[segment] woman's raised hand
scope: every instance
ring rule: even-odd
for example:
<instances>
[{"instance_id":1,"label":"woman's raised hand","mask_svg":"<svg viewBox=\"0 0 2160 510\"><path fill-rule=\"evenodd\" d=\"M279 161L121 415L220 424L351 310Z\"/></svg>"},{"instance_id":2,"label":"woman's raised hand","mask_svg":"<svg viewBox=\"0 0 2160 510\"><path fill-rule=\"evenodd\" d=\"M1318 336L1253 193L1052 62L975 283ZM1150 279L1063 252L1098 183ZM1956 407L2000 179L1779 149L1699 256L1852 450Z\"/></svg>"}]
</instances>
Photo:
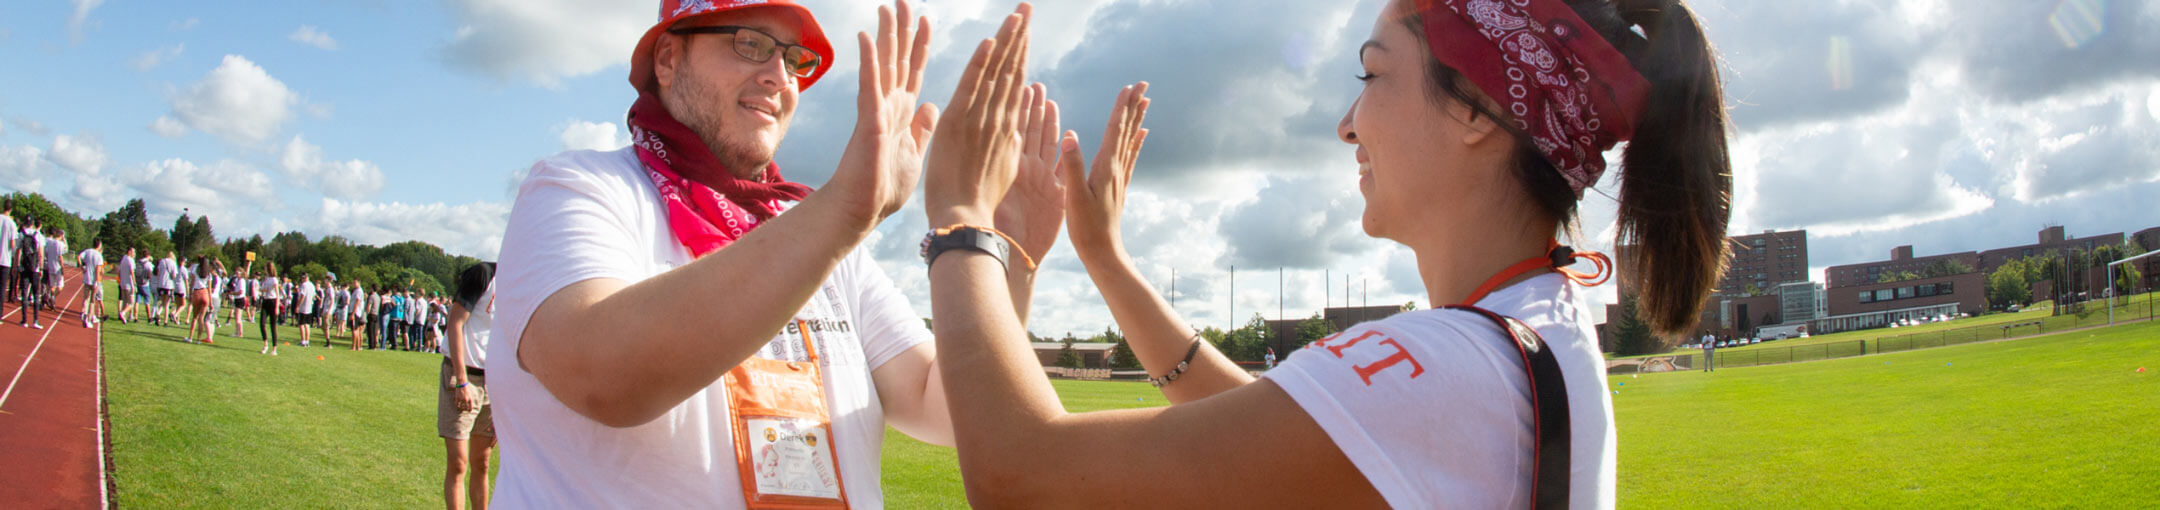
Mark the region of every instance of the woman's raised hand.
<instances>
[{"instance_id":1,"label":"woman's raised hand","mask_svg":"<svg viewBox=\"0 0 2160 510\"><path fill-rule=\"evenodd\" d=\"M995 227L1013 238L1033 260L1040 262L1055 244L1064 220L1065 201L1063 186L1056 174L1059 157L1060 124L1058 105L1046 98L1046 88L1039 83L1027 88L1024 108L1026 119L1022 127L1016 178L1012 186L995 212Z\"/></svg>"},{"instance_id":2,"label":"woman's raised hand","mask_svg":"<svg viewBox=\"0 0 2160 510\"><path fill-rule=\"evenodd\" d=\"M1029 98L1036 89L1025 85L1025 72L1031 4L1022 3L1005 21L996 38L980 44L969 62L942 117L937 122L935 137L939 142L929 151L925 181L925 207L931 227L965 224L980 226L992 224L994 212L1016 177L1022 146L1020 132L1027 120Z\"/></svg>"},{"instance_id":3,"label":"woman's raised hand","mask_svg":"<svg viewBox=\"0 0 2160 510\"><path fill-rule=\"evenodd\" d=\"M1148 132L1142 125L1151 100L1145 96L1149 84L1142 82L1121 89L1107 122L1101 142L1089 169L1084 169L1077 135L1069 131L1064 135L1058 173L1066 196L1066 217L1073 243L1083 262L1091 264L1124 256L1119 224L1134 166Z\"/></svg>"}]
</instances>

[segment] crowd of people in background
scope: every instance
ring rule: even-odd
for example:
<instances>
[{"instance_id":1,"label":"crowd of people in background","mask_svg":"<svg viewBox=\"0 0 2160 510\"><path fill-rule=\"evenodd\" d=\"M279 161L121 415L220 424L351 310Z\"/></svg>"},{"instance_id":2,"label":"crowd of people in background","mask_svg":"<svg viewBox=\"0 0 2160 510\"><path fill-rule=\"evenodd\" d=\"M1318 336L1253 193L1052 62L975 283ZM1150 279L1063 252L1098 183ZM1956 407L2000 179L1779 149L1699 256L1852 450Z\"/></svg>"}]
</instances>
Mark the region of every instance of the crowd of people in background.
<instances>
[{"instance_id":1,"label":"crowd of people in background","mask_svg":"<svg viewBox=\"0 0 2160 510\"><path fill-rule=\"evenodd\" d=\"M65 265L77 265L88 282L109 276L116 281L118 310L107 311L103 285L87 285L79 294L82 326L89 327L115 316L122 322L184 328L182 342L214 344L223 325L231 326L231 339L245 339L250 322L263 342L261 354L277 355L279 325L299 328L298 346L309 347L320 341L326 347L341 337L353 349L441 352L451 311L447 297L413 284L372 289L357 281L340 281L337 275L282 274L275 263L250 260L233 269L219 258L205 253L183 258L177 252L139 253L133 246L109 264L102 243L96 241L80 252L68 254L67 233L56 226L42 224L34 214L17 218L13 200L0 200L0 285L0 300L17 305L20 326L43 329L43 313L60 310Z\"/></svg>"},{"instance_id":2,"label":"crowd of people in background","mask_svg":"<svg viewBox=\"0 0 2160 510\"><path fill-rule=\"evenodd\" d=\"M56 305L61 305L58 291L65 283L63 267L69 260L66 232L57 226L43 225L36 217L27 217L19 221L15 219L13 200L0 201L0 299L18 305L18 325L43 330L43 312L56 311ZM94 245L73 257L76 262L93 271L102 263L101 246ZM95 309L99 314L87 313L94 309L86 306L80 318L85 327L95 324L103 313L101 305ZM83 300L95 299L97 291L84 292Z\"/></svg>"},{"instance_id":3,"label":"crowd of people in background","mask_svg":"<svg viewBox=\"0 0 2160 510\"><path fill-rule=\"evenodd\" d=\"M120 317L123 322L146 321L154 325L175 326L185 323L188 330L182 341L214 343L222 324L232 327L231 338L244 339L252 322L263 343L261 354L276 355L281 341L276 325L299 328L298 346L311 348L319 339L326 348L342 336L352 350L371 349L439 352L449 311L443 296L418 289L418 285L371 289L356 281L341 281L334 272L319 279L313 275L282 273L276 264L248 262L235 271L216 258L199 255L184 263L169 251L162 256L138 256L131 248L119 263L117 272L122 299ZM220 308L231 309L221 317Z\"/></svg>"}]
</instances>

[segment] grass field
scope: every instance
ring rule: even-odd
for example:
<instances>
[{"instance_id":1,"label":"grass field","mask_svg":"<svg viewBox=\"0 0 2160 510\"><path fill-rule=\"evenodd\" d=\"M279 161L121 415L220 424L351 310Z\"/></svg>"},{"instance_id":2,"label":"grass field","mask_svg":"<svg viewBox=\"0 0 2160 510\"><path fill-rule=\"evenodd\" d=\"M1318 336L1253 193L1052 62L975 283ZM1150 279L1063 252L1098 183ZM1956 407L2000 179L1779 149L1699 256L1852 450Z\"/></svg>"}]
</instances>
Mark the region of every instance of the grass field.
<instances>
[{"instance_id":1,"label":"grass field","mask_svg":"<svg viewBox=\"0 0 2160 510\"><path fill-rule=\"evenodd\" d=\"M293 508L351 507L418 508L441 505L442 441L435 436L435 384L441 356L430 353L349 351L341 341L336 348L298 348L298 328L281 328L280 339L294 340L275 357L258 354L262 344L250 322L247 340L232 339L229 324L214 345L181 343L182 328L105 322L108 394L118 506L155 508L198 507Z\"/></svg>"},{"instance_id":2,"label":"grass field","mask_svg":"<svg viewBox=\"0 0 2160 510\"><path fill-rule=\"evenodd\" d=\"M1615 378L1615 402L1620 435L1620 495L1623 507L2021 507L2112 506L2149 499L2160 468L2160 405L2160 324L2148 323L2041 337L1800 364ZM440 357L433 354L285 347L277 358L256 354L261 343L221 339L214 347L179 343L179 329L106 323L108 382L119 504L138 507L426 507L439 505L441 442L433 435L434 381ZM883 482L890 508L953 508L965 505L952 450L918 442L888 429ZM1078 411L1164 405L1157 392L1142 383L1054 381L1068 408Z\"/></svg>"},{"instance_id":3,"label":"grass field","mask_svg":"<svg viewBox=\"0 0 2160 510\"><path fill-rule=\"evenodd\" d=\"M2143 323L2015 341L1985 343L1800 364L1700 372L1663 373L1616 379L1615 411L1620 430L1620 494L1626 507L2116 507L2150 499L2160 471L2160 410L2160 323Z\"/></svg>"},{"instance_id":4,"label":"grass field","mask_svg":"<svg viewBox=\"0 0 2160 510\"><path fill-rule=\"evenodd\" d=\"M1871 345L1877 340L1913 337L1925 337L1931 334L1946 334L1962 338L1976 336L1993 339L2002 334L2000 326L2038 321L2045 323L2040 327L2024 326L2008 331L2010 336L2032 335L2044 329L2050 331L2103 324L2107 321L2107 308L2104 300L2090 303L2085 314L2054 316L2051 303L2044 300L2018 312L1994 313L1974 317L1907 327L1858 330L1717 349L1720 356L1757 350L1784 349L1793 347L1869 340ZM2124 296L2115 306L2119 320L2144 319L2154 312L2153 293ZM1668 353L1613 357L1617 359L1700 352L1692 349L1679 349Z\"/></svg>"}]
</instances>

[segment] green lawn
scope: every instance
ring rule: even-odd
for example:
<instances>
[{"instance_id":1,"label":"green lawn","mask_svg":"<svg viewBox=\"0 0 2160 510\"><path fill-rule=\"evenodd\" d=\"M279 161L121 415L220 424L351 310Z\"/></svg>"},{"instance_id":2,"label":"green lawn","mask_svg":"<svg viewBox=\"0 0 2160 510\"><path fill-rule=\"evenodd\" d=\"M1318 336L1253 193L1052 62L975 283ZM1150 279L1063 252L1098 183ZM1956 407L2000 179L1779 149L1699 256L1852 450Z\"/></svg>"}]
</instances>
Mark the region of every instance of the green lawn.
<instances>
[{"instance_id":1,"label":"green lawn","mask_svg":"<svg viewBox=\"0 0 2160 510\"><path fill-rule=\"evenodd\" d=\"M2104 301L2091 302L2083 314L2054 316L2051 302L2043 301L2017 312L1992 313L1974 317L1907 327L1865 329L1717 349L1719 356L1758 350L1781 350L1795 347L1825 344L1852 343L1841 352L1857 352L1859 340L1868 340L1869 352L1876 351L1878 340L1892 339L1893 351L1898 343L1909 339L1931 342L1947 337L1949 343L1998 338L2005 333L2001 326L2041 321L2043 326L2023 326L2008 330L2007 334L2012 337L2036 334L2043 330L2050 331L2107 324L2108 312ZM2126 296L2115 304L2118 321L2143 320L2153 313L2153 295L2149 293ZM1692 349L1677 349L1673 352L1609 358L1617 359L1677 354L1700 353Z\"/></svg>"},{"instance_id":2,"label":"green lawn","mask_svg":"<svg viewBox=\"0 0 2160 510\"><path fill-rule=\"evenodd\" d=\"M967 505L954 450L917 441L888 427L884 452L883 480L886 503L889 508L959 508ZM1052 379L1052 383L1068 410L1074 412L1160 406L1168 404L1158 391L1144 382L1097 382Z\"/></svg>"},{"instance_id":3,"label":"green lawn","mask_svg":"<svg viewBox=\"0 0 2160 510\"><path fill-rule=\"evenodd\" d=\"M262 344L249 323L248 340L232 339L229 324L213 345L182 343L183 328L107 322L105 332L108 402L111 419L117 506L154 508L195 507L285 508L370 507L420 508L439 505L444 448L435 434L435 384L441 356L433 353L350 351L341 343L335 348L298 348L298 328L282 328L279 339L293 339L276 357L258 354Z\"/></svg>"},{"instance_id":4,"label":"green lawn","mask_svg":"<svg viewBox=\"0 0 2160 510\"><path fill-rule=\"evenodd\" d=\"M2160 468L2160 410L2160 322L2015 340L1798 364L1613 378L1616 419L1620 429L1620 497L1626 507L2107 507L2150 500Z\"/></svg>"},{"instance_id":5,"label":"green lawn","mask_svg":"<svg viewBox=\"0 0 2160 510\"><path fill-rule=\"evenodd\" d=\"M1627 508L1689 507L2110 506L2147 499L2160 475L2160 412L2160 324L2146 323L2036 338L1790 365L1614 378L1620 438L1620 497ZM179 343L180 330L108 323L106 335L109 396L119 504L136 507L428 507L440 504L441 443L433 432L437 354L286 348L278 358L256 354L261 343L221 339L214 347ZM891 508L951 508L965 505L952 450L926 445L887 429L884 474L886 501ZM1164 405L1157 392L1142 383L1054 381L1069 408L1078 411Z\"/></svg>"}]
</instances>

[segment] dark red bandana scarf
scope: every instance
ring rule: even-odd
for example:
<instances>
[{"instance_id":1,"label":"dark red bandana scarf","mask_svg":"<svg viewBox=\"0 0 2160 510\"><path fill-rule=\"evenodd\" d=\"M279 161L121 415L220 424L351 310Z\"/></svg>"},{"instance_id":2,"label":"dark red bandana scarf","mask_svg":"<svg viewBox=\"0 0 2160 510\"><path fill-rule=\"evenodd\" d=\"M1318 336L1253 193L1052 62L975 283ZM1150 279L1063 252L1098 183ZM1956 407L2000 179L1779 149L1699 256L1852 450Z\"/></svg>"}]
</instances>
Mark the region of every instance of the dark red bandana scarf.
<instances>
[{"instance_id":1,"label":"dark red bandana scarf","mask_svg":"<svg viewBox=\"0 0 2160 510\"><path fill-rule=\"evenodd\" d=\"M1631 137L1636 121L1640 118L1650 85L1621 53L1584 23L1563 0L1419 0L1418 5L1431 50L1439 61L1463 74L1512 115L1516 127L1529 135L1533 143L1560 172L1580 199L1584 189L1593 186L1606 167L1602 152Z\"/></svg>"},{"instance_id":2,"label":"dark red bandana scarf","mask_svg":"<svg viewBox=\"0 0 2160 510\"><path fill-rule=\"evenodd\" d=\"M642 93L629 112L627 121L638 156L666 205L669 225L677 240L695 256L700 257L724 247L780 212L780 201L800 201L813 190L808 185L784 181L776 164L769 165L758 181L738 179L720 163L694 131L675 120L657 98ZM698 174L721 176L721 180L710 186L685 178L679 169L704 169Z\"/></svg>"}]
</instances>

